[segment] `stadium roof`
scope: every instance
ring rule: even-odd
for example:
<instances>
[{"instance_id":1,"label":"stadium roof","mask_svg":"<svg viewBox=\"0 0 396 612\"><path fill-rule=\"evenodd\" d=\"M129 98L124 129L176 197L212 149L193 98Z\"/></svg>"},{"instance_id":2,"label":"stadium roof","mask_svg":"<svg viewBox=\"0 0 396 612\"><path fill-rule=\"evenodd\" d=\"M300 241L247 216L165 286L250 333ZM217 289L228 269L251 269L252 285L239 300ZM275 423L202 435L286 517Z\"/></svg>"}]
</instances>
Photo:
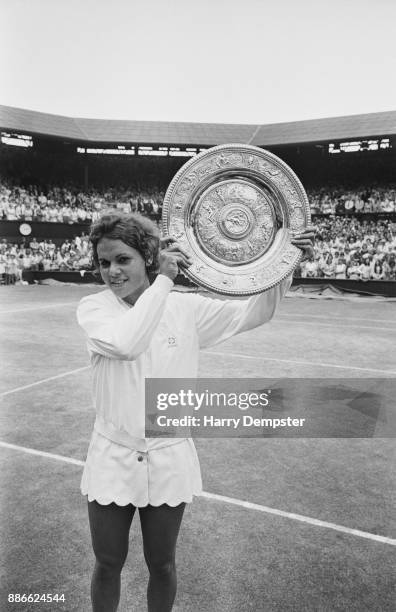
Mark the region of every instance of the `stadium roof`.
<instances>
[{"instance_id":1,"label":"stadium roof","mask_svg":"<svg viewBox=\"0 0 396 612\"><path fill-rule=\"evenodd\" d=\"M236 142L252 144L259 146L270 146L334 141L396 135L396 111L385 112L264 125L199 123L150 121L109 120L74 118L0 105L0 126L1 130L55 137L78 141L79 143L168 144L192 146L197 145L212 145Z\"/></svg>"}]
</instances>

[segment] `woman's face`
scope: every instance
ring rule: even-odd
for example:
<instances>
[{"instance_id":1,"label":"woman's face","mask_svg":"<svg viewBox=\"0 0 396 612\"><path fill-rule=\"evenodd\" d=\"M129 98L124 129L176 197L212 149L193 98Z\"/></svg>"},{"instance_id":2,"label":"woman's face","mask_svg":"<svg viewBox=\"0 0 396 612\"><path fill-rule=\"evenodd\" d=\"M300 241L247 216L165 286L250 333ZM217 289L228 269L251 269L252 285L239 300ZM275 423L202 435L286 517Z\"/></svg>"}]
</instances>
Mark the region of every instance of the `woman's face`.
<instances>
[{"instance_id":1,"label":"woman's face","mask_svg":"<svg viewBox=\"0 0 396 612\"><path fill-rule=\"evenodd\" d=\"M100 273L104 282L116 296L124 300L129 303L134 304L138 298L149 285L145 262L141 254L135 249L129 246L119 239L111 239L104 237L98 241L97 248L97 253L99 264Z\"/></svg>"}]
</instances>

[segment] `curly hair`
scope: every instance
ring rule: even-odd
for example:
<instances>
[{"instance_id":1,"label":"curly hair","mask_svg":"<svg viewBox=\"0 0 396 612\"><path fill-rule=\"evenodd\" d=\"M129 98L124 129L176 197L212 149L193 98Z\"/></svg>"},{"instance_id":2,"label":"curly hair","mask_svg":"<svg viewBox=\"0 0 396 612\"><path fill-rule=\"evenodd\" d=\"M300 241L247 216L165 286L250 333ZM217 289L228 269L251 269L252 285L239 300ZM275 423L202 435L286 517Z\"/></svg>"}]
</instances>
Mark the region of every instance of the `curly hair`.
<instances>
[{"instance_id":1,"label":"curly hair","mask_svg":"<svg viewBox=\"0 0 396 612\"><path fill-rule=\"evenodd\" d=\"M109 210L104 212L98 220L92 223L89 237L92 247L92 252L93 262L98 273L99 268L99 264L97 252L97 246L100 239L104 237L116 240L120 240L140 253L146 263L146 267L147 273L152 273L156 271L158 267L159 239L159 232L155 224L149 219L137 213L123 213L116 210Z\"/></svg>"}]
</instances>

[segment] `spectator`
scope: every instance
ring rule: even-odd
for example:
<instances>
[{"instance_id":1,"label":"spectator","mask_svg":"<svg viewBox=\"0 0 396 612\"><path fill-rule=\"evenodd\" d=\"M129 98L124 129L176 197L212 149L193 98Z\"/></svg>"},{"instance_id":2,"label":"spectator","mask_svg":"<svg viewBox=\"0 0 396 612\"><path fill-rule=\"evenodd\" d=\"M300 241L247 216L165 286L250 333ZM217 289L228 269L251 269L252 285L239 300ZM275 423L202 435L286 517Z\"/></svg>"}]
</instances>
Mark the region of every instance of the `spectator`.
<instances>
[{"instance_id":1,"label":"spectator","mask_svg":"<svg viewBox=\"0 0 396 612\"><path fill-rule=\"evenodd\" d=\"M325 278L334 278L335 274L335 265L333 257L331 253L328 253L321 266L322 273Z\"/></svg>"},{"instance_id":2,"label":"spectator","mask_svg":"<svg viewBox=\"0 0 396 612\"><path fill-rule=\"evenodd\" d=\"M305 273L307 278L310 278L315 277L318 275L318 271L319 267L317 259L314 259L306 261L305 266Z\"/></svg>"},{"instance_id":3,"label":"spectator","mask_svg":"<svg viewBox=\"0 0 396 612\"><path fill-rule=\"evenodd\" d=\"M1 252L0 257L0 284L5 284L6 282L6 276L5 278L6 272L6 258Z\"/></svg>"},{"instance_id":4,"label":"spectator","mask_svg":"<svg viewBox=\"0 0 396 612\"><path fill-rule=\"evenodd\" d=\"M396 254L392 254L392 255L387 256L384 261L384 271L386 280L396 280Z\"/></svg>"},{"instance_id":5,"label":"spectator","mask_svg":"<svg viewBox=\"0 0 396 612\"><path fill-rule=\"evenodd\" d=\"M360 262L357 255L357 257L355 258L351 258L351 261L349 265L346 270L346 277L351 280L359 280L361 279L361 275Z\"/></svg>"},{"instance_id":6,"label":"spectator","mask_svg":"<svg viewBox=\"0 0 396 612\"><path fill-rule=\"evenodd\" d=\"M378 259L374 264L371 271L370 278L373 280L383 280L385 276L385 275L382 262Z\"/></svg>"},{"instance_id":7,"label":"spectator","mask_svg":"<svg viewBox=\"0 0 396 612\"><path fill-rule=\"evenodd\" d=\"M347 267L345 258L341 256L336 259L335 265L335 269L334 271L336 280L337 279L345 279L346 277L346 271Z\"/></svg>"},{"instance_id":8,"label":"spectator","mask_svg":"<svg viewBox=\"0 0 396 612\"><path fill-rule=\"evenodd\" d=\"M361 262L359 267L360 269L360 277L362 281L367 281L370 279L371 275L371 267L368 261L367 260L365 261L361 256L360 260Z\"/></svg>"}]
</instances>

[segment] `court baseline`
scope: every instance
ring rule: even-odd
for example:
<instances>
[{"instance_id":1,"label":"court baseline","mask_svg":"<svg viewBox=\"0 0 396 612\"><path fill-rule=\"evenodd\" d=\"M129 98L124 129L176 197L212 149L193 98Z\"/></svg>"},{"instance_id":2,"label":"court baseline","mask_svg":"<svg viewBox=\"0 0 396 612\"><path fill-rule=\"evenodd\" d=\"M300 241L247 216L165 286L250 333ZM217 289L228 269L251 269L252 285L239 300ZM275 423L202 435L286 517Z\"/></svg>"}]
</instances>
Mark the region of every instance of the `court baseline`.
<instances>
[{"instance_id":1,"label":"court baseline","mask_svg":"<svg viewBox=\"0 0 396 612\"><path fill-rule=\"evenodd\" d=\"M35 386L71 375L85 370L90 368L90 366L84 366L79 368L66 372L49 377L23 386L19 387L0 393L0 397L4 397L11 394L28 389Z\"/></svg>"},{"instance_id":2,"label":"court baseline","mask_svg":"<svg viewBox=\"0 0 396 612\"><path fill-rule=\"evenodd\" d=\"M266 513L301 522L315 526L334 530L349 535L355 536L385 544L396 546L396 539L391 538L347 527L333 523L294 513L288 512L254 503L204 491L198 496L208 499ZM0 447L63 462L81 467L84 466L84 462L68 457L12 444L0 440Z\"/></svg>"},{"instance_id":3,"label":"court baseline","mask_svg":"<svg viewBox=\"0 0 396 612\"><path fill-rule=\"evenodd\" d=\"M307 361L273 358L262 356L255 356L231 352L220 352L208 350L205 350L201 352L217 356L228 357L234 357L255 360L260 360L284 363L296 364L306 366L311 366L327 367L348 370L353 370L367 372L372 372L392 375L393 378L396 374L396 370L386 370L353 366L348 366L319 362L311 362Z\"/></svg>"},{"instance_id":4,"label":"court baseline","mask_svg":"<svg viewBox=\"0 0 396 612\"><path fill-rule=\"evenodd\" d=\"M296 313L294 314L282 313L282 312L276 315L278 316L290 318L296 318L294 317L302 318L305 320L308 318L322 319L336 322L340 322L340 317L328 316L323 315L305 314L300 314ZM396 323L395 319L379 319L359 317L346 317L342 316L342 321L364 321L384 323Z\"/></svg>"},{"instance_id":5,"label":"court baseline","mask_svg":"<svg viewBox=\"0 0 396 612\"><path fill-rule=\"evenodd\" d=\"M62 303L43 305L32 307L23 308L10 310L0 310L0 316L4 314L12 314L22 312L30 312L38 310L55 308L65 306L75 306L79 303L77 302L65 302L67 303Z\"/></svg>"},{"instance_id":6,"label":"court baseline","mask_svg":"<svg viewBox=\"0 0 396 612\"><path fill-rule=\"evenodd\" d=\"M277 317L277 318L271 321L271 323L286 324L293 324L297 325L321 327L329 327L337 330L337 331L346 329L348 330L353 328L356 329L362 329L376 331L396 332L396 327L389 327L369 326L349 324L345 325L327 323L303 321L298 320L282 319Z\"/></svg>"},{"instance_id":7,"label":"court baseline","mask_svg":"<svg viewBox=\"0 0 396 612\"><path fill-rule=\"evenodd\" d=\"M328 317L321 315L310 315L279 313L276 318L271 322L277 322L277 318L286 318L291 319L300 318L304 319L304 323L312 325L314 324L306 320L308 318L323 319L329 321L334 321L336 327L350 327L366 329L391 330L396 330L395 326L390 328L384 327L352 325L340 325L340 319L335 317ZM9 310L0 311L0 315L28 312L33 312L37 310L48 309L66 306L75 306L80 302L76 301L74 302L67 302L63 303L42 305L31 307ZM342 317L341 321L364 321L380 323L395 323L395 321L391 319L378 319L355 317ZM322 324L322 325L331 326L331 323ZM298 323L298 321L290 321L294 322Z\"/></svg>"},{"instance_id":8,"label":"court baseline","mask_svg":"<svg viewBox=\"0 0 396 612\"><path fill-rule=\"evenodd\" d=\"M392 377L396 375L396 371L370 368L366 368L354 366L347 366L327 363L302 361L303 360L293 360L267 357L263 356L253 356L240 353L228 352L220 352L208 350L204 350L201 352L211 355L226 357L234 357L246 359L270 361L274 362L295 364L305 366L311 366L327 367L346 370L356 371L371 372L391 375ZM47 378L19 387L0 393L0 397L4 397L17 392L25 390L38 385L58 379L86 370L91 367L88 365Z\"/></svg>"}]
</instances>

